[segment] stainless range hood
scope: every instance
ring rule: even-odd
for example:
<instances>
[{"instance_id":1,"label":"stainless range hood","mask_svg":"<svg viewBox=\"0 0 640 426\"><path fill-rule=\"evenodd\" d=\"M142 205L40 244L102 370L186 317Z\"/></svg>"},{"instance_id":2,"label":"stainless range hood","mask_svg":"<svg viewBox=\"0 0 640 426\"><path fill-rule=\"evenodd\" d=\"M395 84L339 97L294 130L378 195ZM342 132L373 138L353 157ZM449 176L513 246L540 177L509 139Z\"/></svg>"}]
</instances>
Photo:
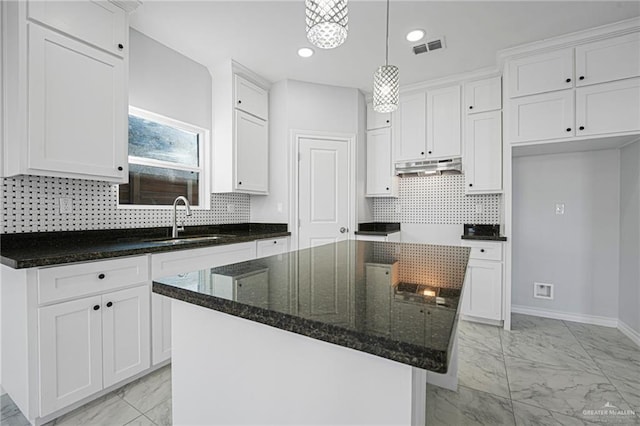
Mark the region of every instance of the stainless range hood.
<instances>
[{"instance_id":1,"label":"stainless range hood","mask_svg":"<svg viewBox=\"0 0 640 426\"><path fill-rule=\"evenodd\" d=\"M461 158L453 158L455 159L425 161L402 163L397 163L395 166L395 175L402 177L431 176L461 174L462 172L462 167Z\"/></svg>"}]
</instances>

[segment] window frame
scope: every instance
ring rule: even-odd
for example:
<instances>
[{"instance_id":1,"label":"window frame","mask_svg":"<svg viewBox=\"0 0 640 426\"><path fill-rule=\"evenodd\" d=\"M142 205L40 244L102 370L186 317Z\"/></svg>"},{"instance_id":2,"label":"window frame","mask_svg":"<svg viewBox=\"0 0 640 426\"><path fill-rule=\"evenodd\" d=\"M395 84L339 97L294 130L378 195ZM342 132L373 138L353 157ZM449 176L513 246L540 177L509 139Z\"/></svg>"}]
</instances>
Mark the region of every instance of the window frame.
<instances>
[{"instance_id":1,"label":"window frame","mask_svg":"<svg viewBox=\"0 0 640 426\"><path fill-rule=\"evenodd\" d=\"M195 171L200 174L198 195L199 203L197 206L190 206L195 210L211 210L211 189L210 130L188 123L171 118L136 107L130 105L128 111L128 116L133 115L137 117L180 129L189 132L194 133L198 135L198 167L190 166L142 157L127 155L128 164L132 164L186 171ZM174 207L170 205L120 204L119 189L119 185L116 186L117 209L130 210L168 210ZM129 142L127 133L127 147Z\"/></svg>"}]
</instances>

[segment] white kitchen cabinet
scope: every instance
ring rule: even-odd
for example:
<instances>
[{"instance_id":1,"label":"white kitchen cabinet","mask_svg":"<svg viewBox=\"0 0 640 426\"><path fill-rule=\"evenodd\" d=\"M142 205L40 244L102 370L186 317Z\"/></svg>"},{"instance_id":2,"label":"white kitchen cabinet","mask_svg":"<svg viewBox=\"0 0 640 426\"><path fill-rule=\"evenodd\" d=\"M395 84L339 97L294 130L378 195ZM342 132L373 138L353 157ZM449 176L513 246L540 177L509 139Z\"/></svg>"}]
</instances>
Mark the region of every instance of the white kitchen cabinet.
<instances>
[{"instance_id":1,"label":"white kitchen cabinet","mask_svg":"<svg viewBox=\"0 0 640 426\"><path fill-rule=\"evenodd\" d=\"M518 59L512 60L508 63L508 72L509 76L508 83L510 97L517 97L573 88L574 64L574 48L567 48L562 49L523 57Z\"/></svg>"},{"instance_id":2,"label":"white kitchen cabinet","mask_svg":"<svg viewBox=\"0 0 640 426\"><path fill-rule=\"evenodd\" d=\"M107 1L77 1L79 2L29 0L27 8L28 18L74 37L117 56L123 56L128 47L126 43L128 39L128 30L125 10Z\"/></svg>"},{"instance_id":3,"label":"white kitchen cabinet","mask_svg":"<svg viewBox=\"0 0 640 426\"><path fill-rule=\"evenodd\" d=\"M582 87L576 89L576 136L607 134L621 132L631 132L640 131L640 78L634 78L607 83Z\"/></svg>"},{"instance_id":4,"label":"white kitchen cabinet","mask_svg":"<svg viewBox=\"0 0 640 426\"><path fill-rule=\"evenodd\" d=\"M260 270L234 277L233 278L233 283L235 291L235 295L234 300L253 306L268 309L269 307L269 268L265 268Z\"/></svg>"},{"instance_id":5,"label":"white kitchen cabinet","mask_svg":"<svg viewBox=\"0 0 640 426\"><path fill-rule=\"evenodd\" d=\"M17 2L6 7L8 25L3 30L3 50L7 52L5 68L7 86L12 88L3 93L5 108L3 120L7 125L4 150L5 154L3 176L12 176L25 174L87 179L124 183L128 180L127 138L128 80L128 20L126 12L107 2ZM36 22L25 19L27 7L31 18Z\"/></svg>"},{"instance_id":6,"label":"white kitchen cabinet","mask_svg":"<svg viewBox=\"0 0 640 426\"><path fill-rule=\"evenodd\" d=\"M394 287L393 286L399 282L398 267L398 262L391 264L383 264L367 263L365 266L366 288L366 295L365 299L366 307L366 313L365 318L367 330L385 336L389 336L391 332L391 322L390 305L393 294Z\"/></svg>"},{"instance_id":7,"label":"white kitchen cabinet","mask_svg":"<svg viewBox=\"0 0 640 426\"><path fill-rule=\"evenodd\" d=\"M465 287L466 285L463 313L472 317L494 320L502 320L502 263L498 262L492 262L470 259L469 261Z\"/></svg>"},{"instance_id":8,"label":"white kitchen cabinet","mask_svg":"<svg viewBox=\"0 0 640 426\"><path fill-rule=\"evenodd\" d=\"M509 131L509 141L513 143L568 138L573 137L575 133L574 100L574 90L567 90L511 99L510 106L510 119L507 124Z\"/></svg>"},{"instance_id":9,"label":"white kitchen cabinet","mask_svg":"<svg viewBox=\"0 0 640 426\"><path fill-rule=\"evenodd\" d=\"M268 120L268 91L246 79L241 76L236 74L234 77L234 104L236 108L263 120Z\"/></svg>"},{"instance_id":10,"label":"white kitchen cabinet","mask_svg":"<svg viewBox=\"0 0 640 426\"><path fill-rule=\"evenodd\" d=\"M151 319L152 329L152 336L151 340L152 344L152 364L156 365L171 358L172 339L171 338L171 319L172 315L171 308L171 298L156 293L152 293L151 298L151 309L152 315Z\"/></svg>"},{"instance_id":11,"label":"white kitchen cabinet","mask_svg":"<svg viewBox=\"0 0 640 426\"><path fill-rule=\"evenodd\" d=\"M355 235L355 239L359 241L371 241L376 242L374 241L383 242L401 242L401 231L396 231L398 232L389 233L385 235L358 234Z\"/></svg>"},{"instance_id":12,"label":"white kitchen cabinet","mask_svg":"<svg viewBox=\"0 0 640 426\"><path fill-rule=\"evenodd\" d=\"M380 128L382 129L372 130L367 132L366 148L366 197L388 197L397 196L398 182L398 178L394 176L392 163L391 128Z\"/></svg>"},{"instance_id":13,"label":"white kitchen cabinet","mask_svg":"<svg viewBox=\"0 0 640 426\"><path fill-rule=\"evenodd\" d=\"M464 95L465 101L464 108L468 114L473 114L502 109L501 76L491 78L470 82L464 84Z\"/></svg>"},{"instance_id":14,"label":"white kitchen cabinet","mask_svg":"<svg viewBox=\"0 0 640 426\"><path fill-rule=\"evenodd\" d=\"M426 157L426 97L425 93L419 93L417 94L401 96L398 108L392 115L394 124L392 128L393 150L394 162L403 162L415 160L424 160Z\"/></svg>"},{"instance_id":15,"label":"white kitchen cabinet","mask_svg":"<svg viewBox=\"0 0 640 426\"><path fill-rule=\"evenodd\" d=\"M634 33L602 40L577 46L575 50L576 82L577 87L635 77L640 76L640 33Z\"/></svg>"},{"instance_id":16,"label":"white kitchen cabinet","mask_svg":"<svg viewBox=\"0 0 640 426\"><path fill-rule=\"evenodd\" d=\"M94 310L95 306L101 306L101 296L95 296L58 304L38 309L39 347L43 356L39 356L40 383L39 404L39 416L44 416L100 391L103 387L102 376L102 349L101 314L100 310Z\"/></svg>"},{"instance_id":17,"label":"white kitchen cabinet","mask_svg":"<svg viewBox=\"0 0 640 426\"><path fill-rule=\"evenodd\" d=\"M426 158L430 160L445 159L455 158L461 156L461 103L460 98L461 94L459 85L427 91L426 104L427 119L426 120L426 139L427 153Z\"/></svg>"},{"instance_id":18,"label":"white kitchen cabinet","mask_svg":"<svg viewBox=\"0 0 640 426\"><path fill-rule=\"evenodd\" d=\"M368 102L367 107L367 130L373 130L391 126L391 113L379 113L374 110L372 104Z\"/></svg>"},{"instance_id":19,"label":"white kitchen cabinet","mask_svg":"<svg viewBox=\"0 0 640 426\"><path fill-rule=\"evenodd\" d=\"M260 195L268 195L269 181L268 93L269 83L256 74L234 61L229 61L210 69L212 76L212 105L214 120L213 150L212 157L212 191L217 193L236 192Z\"/></svg>"},{"instance_id":20,"label":"white kitchen cabinet","mask_svg":"<svg viewBox=\"0 0 640 426\"><path fill-rule=\"evenodd\" d=\"M392 300L392 306L391 310L392 320L392 335L396 338L404 342L421 345L424 345L426 332L426 312L427 310L423 304L414 303ZM412 324L413 326L407 328L406 324Z\"/></svg>"},{"instance_id":21,"label":"white kitchen cabinet","mask_svg":"<svg viewBox=\"0 0 640 426\"><path fill-rule=\"evenodd\" d=\"M467 126L465 134L465 192L470 194L500 192L502 188L502 115L500 110L468 115L466 119Z\"/></svg>"},{"instance_id":22,"label":"white kitchen cabinet","mask_svg":"<svg viewBox=\"0 0 640 426\"><path fill-rule=\"evenodd\" d=\"M268 162L264 160L268 158L268 127L266 121L239 110L236 110L235 115L235 174L235 179L234 190L255 194L268 194Z\"/></svg>"},{"instance_id":23,"label":"white kitchen cabinet","mask_svg":"<svg viewBox=\"0 0 640 426\"><path fill-rule=\"evenodd\" d=\"M258 240L256 243L256 258L261 258L281 254L287 253L289 250L289 240L288 236L283 238L278 238L262 240Z\"/></svg>"}]
</instances>

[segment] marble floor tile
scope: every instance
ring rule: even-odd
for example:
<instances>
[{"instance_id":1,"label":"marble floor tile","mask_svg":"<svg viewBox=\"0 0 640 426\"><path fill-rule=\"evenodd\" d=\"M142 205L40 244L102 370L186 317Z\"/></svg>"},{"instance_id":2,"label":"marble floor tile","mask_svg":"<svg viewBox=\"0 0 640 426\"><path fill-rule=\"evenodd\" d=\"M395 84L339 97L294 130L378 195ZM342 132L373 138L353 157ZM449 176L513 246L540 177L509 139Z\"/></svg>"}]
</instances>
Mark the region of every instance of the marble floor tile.
<instances>
[{"instance_id":1,"label":"marble floor tile","mask_svg":"<svg viewBox=\"0 0 640 426\"><path fill-rule=\"evenodd\" d=\"M599 424L585 420L569 416L519 402L513 400L512 404L517 426L590 426Z\"/></svg>"},{"instance_id":2,"label":"marble floor tile","mask_svg":"<svg viewBox=\"0 0 640 426\"><path fill-rule=\"evenodd\" d=\"M430 426L470 425L515 425L513 413L510 400L486 393L460 386L456 392L428 385L427 392L427 420L426 424Z\"/></svg>"},{"instance_id":3,"label":"marble floor tile","mask_svg":"<svg viewBox=\"0 0 640 426\"><path fill-rule=\"evenodd\" d=\"M463 345L478 350L483 350L490 353L497 353L502 351L500 339L500 332L498 327L475 323L463 320L459 321L458 336L458 341L459 345Z\"/></svg>"},{"instance_id":4,"label":"marble floor tile","mask_svg":"<svg viewBox=\"0 0 640 426\"><path fill-rule=\"evenodd\" d=\"M601 370L622 395L625 400L629 403L636 412L640 413L640 348L637 350L630 350L620 347L613 349L607 347L600 349L589 349L589 352Z\"/></svg>"},{"instance_id":5,"label":"marble floor tile","mask_svg":"<svg viewBox=\"0 0 640 426\"><path fill-rule=\"evenodd\" d=\"M583 410L599 410L607 403L613 404L623 410L629 410L630 408L621 395L605 376L569 368L542 364L522 359L505 356L505 359L512 401L517 401L567 415L591 421L583 417Z\"/></svg>"},{"instance_id":6,"label":"marble floor tile","mask_svg":"<svg viewBox=\"0 0 640 426\"><path fill-rule=\"evenodd\" d=\"M587 351L590 349L613 350L612 354L615 354L615 349L619 348L629 350L635 351L640 353L640 349L635 343L616 328L585 324L566 321L565 323L574 336L577 338Z\"/></svg>"},{"instance_id":7,"label":"marble floor tile","mask_svg":"<svg viewBox=\"0 0 640 426\"><path fill-rule=\"evenodd\" d=\"M3 394L5 395L0 396L0 419L4 419L15 415L20 413L20 411L13 401L11 399L8 394Z\"/></svg>"},{"instance_id":8,"label":"marble floor tile","mask_svg":"<svg viewBox=\"0 0 640 426\"><path fill-rule=\"evenodd\" d=\"M153 426L155 425L150 419L143 415L141 415L125 425L126 426Z\"/></svg>"},{"instance_id":9,"label":"marble floor tile","mask_svg":"<svg viewBox=\"0 0 640 426\"><path fill-rule=\"evenodd\" d=\"M0 425L5 426L30 426L30 424L26 418L19 412L20 413L4 418L3 417L0 421Z\"/></svg>"},{"instance_id":10,"label":"marble floor tile","mask_svg":"<svg viewBox=\"0 0 640 426\"><path fill-rule=\"evenodd\" d=\"M490 393L501 397L510 398L509 388L507 380L507 375L502 352L492 353L460 345L459 347L458 372L459 383L466 387Z\"/></svg>"},{"instance_id":11,"label":"marble floor tile","mask_svg":"<svg viewBox=\"0 0 640 426\"><path fill-rule=\"evenodd\" d=\"M161 403L171 398L171 370L170 366L166 366L125 386L117 391L118 395L142 413L144 413Z\"/></svg>"},{"instance_id":12,"label":"marble floor tile","mask_svg":"<svg viewBox=\"0 0 640 426\"><path fill-rule=\"evenodd\" d=\"M511 333L525 333L539 335L539 334L564 336L568 330L567 326L565 325L563 321L552 319L519 314L512 314Z\"/></svg>"},{"instance_id":13,"label":"marble floor tile","mask_svg":"<svg viewBox=\"0 0 640 426\"><path fill-rule=\"evenodd\" d=\"M141 415L137 410L127 403L114 393L110 393L75 410L47 424L51 426L84 426L88 425L95 426L119 426L124 425Z\"/></svg>"},{"instance_id":14,"label":"marble floor tile","mask_svg":"<svg viewBox=\"0 0 640 426\"><path fill-rule=\"evenodd\" d=\"M146 416L153 421L154 424L161 426L172 426L172 400L170 399L159 404L155 407L145 413Z\"/></svg>"}]
</instances>

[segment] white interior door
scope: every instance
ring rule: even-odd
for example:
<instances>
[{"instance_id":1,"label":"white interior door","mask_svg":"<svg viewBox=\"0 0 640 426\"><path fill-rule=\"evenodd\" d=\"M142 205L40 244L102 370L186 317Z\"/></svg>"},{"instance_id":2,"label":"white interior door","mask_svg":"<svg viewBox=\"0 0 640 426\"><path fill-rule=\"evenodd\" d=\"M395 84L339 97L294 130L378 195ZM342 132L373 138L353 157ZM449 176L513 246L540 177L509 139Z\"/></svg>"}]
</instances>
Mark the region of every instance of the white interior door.
<instances>
[{"instance_id":1,"label":"white interior door","mask_svg":"<svg viewBox=\"0 0 640 426\"><path fill-rule=\"evenodd\" d=\"M298 213L299 217L298 246L301 249L344 240L348 238L350 213L349 208L349 189L350 185L349 168L349 139L299 138L299 158Z\"/></svg>"}]
</instances>

